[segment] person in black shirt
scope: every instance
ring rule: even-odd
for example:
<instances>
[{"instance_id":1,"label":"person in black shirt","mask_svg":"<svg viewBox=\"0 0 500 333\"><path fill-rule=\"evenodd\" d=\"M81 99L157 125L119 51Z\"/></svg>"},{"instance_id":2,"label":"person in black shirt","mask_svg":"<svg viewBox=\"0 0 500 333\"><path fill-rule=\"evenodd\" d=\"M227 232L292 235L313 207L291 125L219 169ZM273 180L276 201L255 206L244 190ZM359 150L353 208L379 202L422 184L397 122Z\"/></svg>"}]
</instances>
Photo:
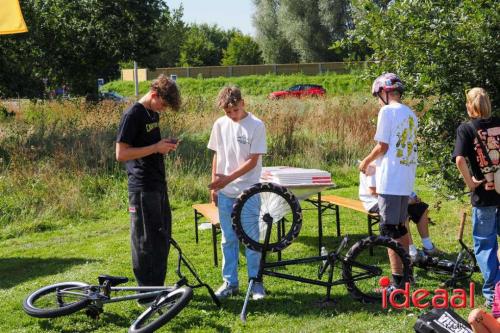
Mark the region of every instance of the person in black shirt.
<instances>
[{"instance_id":1,"label":"person in black shirt","mask_svg":"<svg viewBox=\"0 0 500 333\"><path fill-rule=\"evenodd\" d=\"M482 290L487 306L491 305L493 301L493 292L495 285L500 279L499 261L497 256L498 244L497 235L500 235L500 194L496 192L493 177L494 170L498 168L500 148L500 118L491 116L491 106L489 98L485 90L481 88L473 88L467 92L467 111L471 121L460 125L457 131L453 160L462 175L467 186L471 192L472 215L474 250L477 261L485 281Z\"/></svg>"},{"instance_id":2,"label":"person in black shirt","mask_svg":"<svg viewBox=\"0 0 500 333\"><path fill-rule=\"evenodd\" d=\"M116 159L121 162L125 162L126 170L128 175L129 211L131 219L131 247L133 270L139 286L163 286L165 280L171 233L171 213L168 196L163 155L176 149L177 144L174 140L162 139L159 126L159 113L164 111L168 108L178 111L180 104L180 94L175 82L164 75L160 75L151 85L150 91L137 102L125 111L121 119L116 141Z\"/></svg>"}]
</instances>

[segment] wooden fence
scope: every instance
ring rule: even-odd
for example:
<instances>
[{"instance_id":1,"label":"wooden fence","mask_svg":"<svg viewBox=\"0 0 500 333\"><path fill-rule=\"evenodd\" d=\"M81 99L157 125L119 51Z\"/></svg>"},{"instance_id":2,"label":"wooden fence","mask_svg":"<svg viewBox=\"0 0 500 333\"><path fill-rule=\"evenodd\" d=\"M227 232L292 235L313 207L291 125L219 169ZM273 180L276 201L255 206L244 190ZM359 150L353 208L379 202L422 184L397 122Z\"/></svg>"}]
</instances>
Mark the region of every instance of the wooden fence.
<instances>
[{"instance_id":1,"label":"wooden fence","mask_svg":"<svg viewBox=\"0 0 500 333\"><path fill-rule=\"evenodd\" d=\"M152 80L160 74L164 74L168 76L173 75L180 77L208 78L215 77L232 77L250 75L279 74L277 75L285 74L302 73L308 75L316 75L330 72L339 73L345 73L349 71L352 66L356 67L366 65L368 62L325 62L321 63L308 63L286 64L250 65L226 66L185 67L180 67L158 68L154 70L144 69L138 69L138 81ZM133 69L122 69L122 81L133 81Z\"/></svg>"}]
</instances>

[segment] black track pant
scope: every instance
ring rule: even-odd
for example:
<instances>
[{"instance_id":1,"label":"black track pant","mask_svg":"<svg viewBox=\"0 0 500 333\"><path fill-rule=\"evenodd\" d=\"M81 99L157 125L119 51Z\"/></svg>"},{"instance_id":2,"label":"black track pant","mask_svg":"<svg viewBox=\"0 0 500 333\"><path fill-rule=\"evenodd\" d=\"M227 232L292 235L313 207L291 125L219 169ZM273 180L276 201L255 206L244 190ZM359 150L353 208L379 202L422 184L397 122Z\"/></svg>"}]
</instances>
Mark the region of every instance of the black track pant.
<instances>
[{"instance_id":1,"label":"black track pant","mask_svg":"<svg viewBox=\"0 0 500 333\"><path fill-rule=\"evenodd\" d=\"M165 280L171 233L171 212L168 197L166 191L158 191L156 192L129 192L129 209L131 220L131 249L133 270L139 286L163 286Z\"/></svg>"}]
</instances>

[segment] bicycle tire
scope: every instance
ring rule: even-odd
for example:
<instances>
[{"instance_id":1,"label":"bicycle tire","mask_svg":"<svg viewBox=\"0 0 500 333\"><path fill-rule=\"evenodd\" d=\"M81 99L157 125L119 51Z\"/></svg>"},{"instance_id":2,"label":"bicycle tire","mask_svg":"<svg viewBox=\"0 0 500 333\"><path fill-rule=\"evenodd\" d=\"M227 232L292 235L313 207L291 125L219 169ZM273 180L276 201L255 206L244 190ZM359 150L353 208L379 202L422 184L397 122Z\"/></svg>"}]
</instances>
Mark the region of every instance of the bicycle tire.
<instances>
[{"instance_id":1,"label":"bicycle tire","mask_svg":"<svg viewBox=\"0 0 500 333\"><path fill-rule=\"evenodd\" d=\"M132 324L129 328L129 333L147 333L155 331L172 319L189 303L193 296L192 288L186 286L177 289L161 297L159 301L155 301L153 305L146 309Z\"/></svg>"},{"instance_id":2,"label":"bicycle tire","mask_svg":"<svg viewBox=\"0 0 500 333\"><path fill-rule=\"evenodd\" d=\"M73 294L69 294L59 295L59 299L58 301L57 290L71 288L71 292L77 292L86 293L90 286L88 284L80 282L63 282L56 284L47 286L39 289L29 295L23 302L23 309L28 315L39 318L52 318L71 314L85 308L91 301L87 298ZM61 298L65 295L67 300L75 299L75 301L70 303L64 303L64 299Z\"/></svg>"},{"instance_id":3,"label":"bicycle tire","mask_svg":"<svg viewBox=\"0 0 500 333\"><path fill-rule=\"evenodd\" d=\"M382 298L382 290L380 284L380 278L384 276L391 277L391 266L387 252L387 248L393 250L399 257L403 265L403 272L402 281L406 282L409 281L410 271L410 258L402 246L393 239L388 237L378 236L370 236L359 241L352 246L348 252L343 262L343 270L342 275L344 280L346 280L346 287L353 298L364 303L372 303L381 302ZM359 267L360 264L371 268L373 271L365 278L360 275L367 272L366 268Z\"/></svg>"},{"instance_id":4,"label":"bicycle tire","mask_svg":"<svg viewBox=\"0 0 500 333\"><path fill-rule=\"evenodd\" d=\"M248 248L260 252L266 251L277 252L282 250L289 246L298 235L302 225L302 211L299 202L293 193L285 187L272 183L258 183L244 191L237 199L234 204L231 216L232 220L232 226L238 238ZM265 247L264 240L268 224L264 220L270 218L277 227L277 231L282 230L271 236L268 247ZM249 224L244 222L246 219L259 221L256 229L255 224Z\"/></svg>"}]
</instances>

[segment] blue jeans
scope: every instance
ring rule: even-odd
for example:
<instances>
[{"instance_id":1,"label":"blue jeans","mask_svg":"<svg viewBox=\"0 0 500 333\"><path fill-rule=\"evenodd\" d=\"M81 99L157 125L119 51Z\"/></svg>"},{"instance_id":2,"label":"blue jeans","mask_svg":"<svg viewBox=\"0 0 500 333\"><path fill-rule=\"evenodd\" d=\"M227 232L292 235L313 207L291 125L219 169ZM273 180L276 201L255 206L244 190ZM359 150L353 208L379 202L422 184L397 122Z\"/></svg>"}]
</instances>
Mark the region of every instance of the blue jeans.
<instances>
[{"instance_id":1,"label":"blue jeans","mask_svg":"<svg viewBox=\"0 0 500 333\"><path fill-rule=\"evenodd\" d=\"M222 234L221 246L223 255L222 266L222 270L223 280L227 282L232 286L238 286L238 268L239 246L239 241L232 227L231 216L232 211L236 198L230 198L219 192L218 195L218 204L219 216ZM258 273L261 255L260 253L246 248L245 251L247 262L248 277L253 278L257 277ZM257 239L259 230L258 225L258 221L254 219L245 221L243 218L242 223L247 234L252 238ZM249 230L252 230L254 234L249 234ZM251 228L245 226L250 224Z\"/></svg>"},{"instance_id":2,"label":"blue jeans","mask_svg":"<svg viewBox=\"0 0 500 333\"><path fill-rule=\"evenodd\" d=\"M499 261L497 255L498 246L497 235L500 235L500 210L494 206L488 207L473 207L472 212L472 222L474 247L474 251L478 265L482 273L484 279L484 283L482 291L484 296L488 302L492 302L493 298L495 285L500 279L500 272Z\"/></svg>"}]
</instances>

